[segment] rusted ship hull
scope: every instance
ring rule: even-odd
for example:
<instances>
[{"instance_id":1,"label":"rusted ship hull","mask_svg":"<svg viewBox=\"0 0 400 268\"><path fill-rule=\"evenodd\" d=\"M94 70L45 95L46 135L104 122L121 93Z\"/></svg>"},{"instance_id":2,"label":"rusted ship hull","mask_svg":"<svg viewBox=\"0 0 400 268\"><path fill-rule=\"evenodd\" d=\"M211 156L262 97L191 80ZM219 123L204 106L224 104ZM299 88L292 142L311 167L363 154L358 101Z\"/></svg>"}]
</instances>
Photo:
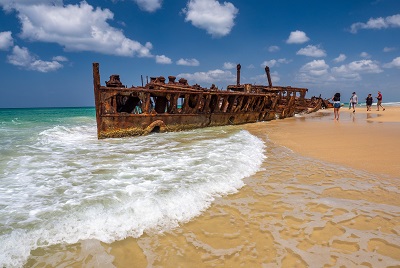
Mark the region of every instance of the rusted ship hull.
<instances>
[{"instance_id":1,"label":"rusted ship hull","mask_svg":"<svg viewBox=\"0 0 400 268\"><path fill-rule=\"evenodd\" d=\"M145 135L154 132L172 132L199 128L237 124L252 123L260 121L272 120L275 116L269 112L263 113L264 117L260 119L260 113L253 113L240 114L233 113L205 115L206 114L198 115L141 115L137 116L127 115L109 115L103 116L99 128L98 139L130 136Z\"/></svg>"},{"instance_id":2,"label":"rusted ship hull","mask_svg":"<svg viewBox=\"0 0 400 268\"><path fill-rule=\"evenodd\" d=\"M225 90L219 90L215 87L203 88L197 85L189 86L184 78L175 83L175 77L170 77L167 83L163 77L152 78L145 86L133 87L128 88L122 85L118 75L112 75L104 87L100 85L99 63L93 63L93 75L98 139L142 135L154 132L162 132L177 131L215 126L232 125L265 121L292 116L305 101L304 96L307 89L256 86L248 85L237 85L229 87Z\"/></svg>"}]
</instances>

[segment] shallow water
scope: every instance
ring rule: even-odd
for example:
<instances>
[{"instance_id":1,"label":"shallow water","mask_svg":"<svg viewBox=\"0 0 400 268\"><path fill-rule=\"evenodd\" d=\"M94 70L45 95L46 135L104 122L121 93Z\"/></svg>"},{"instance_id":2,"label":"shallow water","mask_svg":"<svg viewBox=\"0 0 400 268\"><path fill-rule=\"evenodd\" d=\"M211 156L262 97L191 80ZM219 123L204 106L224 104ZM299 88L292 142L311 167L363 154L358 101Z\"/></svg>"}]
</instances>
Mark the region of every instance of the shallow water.
<instances>
[{"instance_id":1,"label":"shallow water","mask_svg":"<svg viewBox=\"0 0 400 268\"><path fill-rule=\"evenodd\" d=\"M97 140L93 108L79 109L26 109L2 110L0 116L1 166L0 183L0 253L0 264L7 266L21 266L28 258L31 250L59 244L72 244L82 240L94 239L109 243L129 237L140 237L144 231L153 229L161 231L176 226L181 222L188 221L206 209L216 197L237 191L243 185L243 179L257 171L262 162L264 146L262 141L247 132L232 128L211 128L188 132L158 134L142 137L119 139Z\"/></svg>"},{"instance_id":2,"label":"shallow water","mask_svg":"<svg viewBox=\"0 0 400 268\"><path fill-rule=\"evenodd\" d=\"M298 156L286 149L266 141L266 157L259 171L244 180L246 185L239 192L216 199L211 207L202 213L202 215L161 234L154 230L150 231L138 238L130 238L109 244L101 244L96 241L86 241L65 247L55 247L33 252L30 261L31 266L42 267L46 264L55 265L95 266L98 261L103 267L208 267L212 266L241 267L398 267L400 263L400 208L398 199L400 188L398 181L393 181L364 172L349 169Z\"/></svg>"},{"instance_id":3,"label":"shallow water","mask_svg":"<svg viewBox=\"0 0 400 268\"><path fill-rule=\"evenodd\" d=\"M262 129L255 131L258 137L251 135L240 126L204 129L186 132L161 134L144 137L96 141L94 120L90 116L77 126L65 123L43 128L30 134L27 142L18 144L18 153L13 151L15 142L10 142L8 161L0 161L6 168L1 176L1 239L9 243L0 245L0 252L9 253L2 257L2 265L36 267L206 267L400 267L400 182L396 180L300 156L269 141ZM10 185L16 191L9 194Z\"/></svg>"},{"instance_id":4,"label":"shallow water","mask_svg":"<svg viewBox=\"0 0 400 268\"><path fill-rule=\"evenodd\" d=\"M151 266L184 267L191 264L195 266L261 267L395 267L400 265L400 225L399 186L398 182L389 181L364 172L355 171L344 168L297 156L285 149L267 142L266 158L260 171L245 180L246 185L239 193L218 200L215 205L194 221L174 230L166 235L151 236L138 240Z\"/></svg>"}]
</instances>

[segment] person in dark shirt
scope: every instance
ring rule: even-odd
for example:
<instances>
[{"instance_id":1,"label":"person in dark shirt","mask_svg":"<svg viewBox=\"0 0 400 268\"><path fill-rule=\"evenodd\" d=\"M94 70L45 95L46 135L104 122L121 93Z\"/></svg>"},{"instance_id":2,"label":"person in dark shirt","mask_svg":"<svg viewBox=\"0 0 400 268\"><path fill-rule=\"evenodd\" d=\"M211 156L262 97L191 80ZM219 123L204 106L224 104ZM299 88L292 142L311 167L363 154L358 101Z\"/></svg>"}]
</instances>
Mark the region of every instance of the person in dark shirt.
<instances>
[{"instance_id":1,"label":"person in dark shirt","mask_svg":"<svg viewBox=\"0 0 400 268\"><path fill-rule=\"evenodd\" d=\"M334 118L335 116L334 120L339 120L339 111L341 106L340 99L340 93L335 93L335 94L332 98L334 109Z\"/></svg>"},{"instance_id":2,"label":"person in dark shirt","mask_svg":"<svg viewBox=\"0 0 400 268\"><path fill-rule=\"evenodd\" d=\"M372 94L368 94L367 99L366 97L366 101L367 111L371 111L371 107L373 102L373 99Z\"/></svg>"}]
</instances>

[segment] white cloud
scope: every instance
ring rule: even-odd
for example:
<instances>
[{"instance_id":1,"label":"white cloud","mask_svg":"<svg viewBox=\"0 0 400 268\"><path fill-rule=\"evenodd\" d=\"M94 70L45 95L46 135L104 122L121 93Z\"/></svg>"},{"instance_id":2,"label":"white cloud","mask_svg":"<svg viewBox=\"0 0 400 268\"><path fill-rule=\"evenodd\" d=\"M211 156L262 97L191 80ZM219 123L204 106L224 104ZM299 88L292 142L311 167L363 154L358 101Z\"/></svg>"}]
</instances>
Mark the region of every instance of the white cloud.
<instances>
[{"instance_id":1,"label":"white cloud","mask_svg":"<svg viewBox=\"0 0 400 268\"><path fill-rule=\"evenodd\" d=\"M163 64L171 64L172 62L172 60L164 55L157 55L156 58L156 63Z\"/></svg>"},{"instance_id":2,"label":"white cloud","mask_svg":"<svg viewBox=\"0 0 400 268\"><path fill-rule=\"evenodd\" d=\"M269 52L276 52L280 50L279 46L277 46L273 45L275 46L270 46L268 49Z\"/></svg>"},{"instance_id":3,"label":"white cloud","mask_svg":"<svg viewBox=\"0 0 400 268\"><path fill-rule=\"evenodd\" d=\"M326 64L324 60L313 60L313 61L308 63L301 67L300 72L307 73L310 75L315 76L320 76L325 75L328 73L329 65Z\"/></svg>"},{"instance_id":4,"label":"white cloud","mask_svg":"<svg viewBox=\"0 0 400 268\"><path fill-rule=\"evenodd\" d=\"M367 59L372 57L366 52L362 52L361 54L360 52L360 56L363 58L366 58Z\"/></svg>"},{"instance_id":5,"label":"white cloud","mask_svg":"<svg viewBox=\"0 0 400 268\"><path fill-rule=\"evenodd\" d=\"M177 65L190 66L199 66L200 64L198 60L193 58L194 59L184 59L183 58L179 59L176 63Z\"/></svg>"},{"instance_id":6,"label":"white cloud","mask_svg":"<svg viewBox=\"0 0 400 268\"><path fill-rule=\"evenodd\" d=\"M347 58L346 55L342 54L341 53L338 57L333 60L334 62L339 63L337 62L342 62Z\"/></svg>"},{"instance_id":7,"label":"white cloud","mask_svg":"<svg viewBox=\"0 0 400 268\"><path fill-rule=\"evenodd\" d=\"M215 0L189 0L186 7L182 11L186 16L185 21L189 21L196 27L206 30L206 32L214 37L221 37L229 34L231 30L234 25L234 20L239 10L230 2L225 2L222 4Z\"/></svg>"},{"instance_id":8,"label":"white cloud","mask_svg":"<svg viewBox=\"0 0 400 268\"><path fill-rule=\"evenodd\" d=\"M280 58L282 59L278 59L278 63L282 63L287 64L291 62L292 62L292 60L288 60L285 58Z\"/></svg>"},{"instance_id":9,"label":"white cloud","mask_svg":"<svg viewBox=\"0 0 400 268\"><path fill-rule=\"evenodd\" d=\"M230 62L225 62L223 66L223 69L235 69L237 65L237 64Z\"/></svg>"},{"instance_id":10,"label":"white cloud","mask_svg":"<svg viewBox=\"0 0 400 268\"><path fill-rule=\"evenodd\" d=\"M330 74L329 69L329 65L324 61L326 60L314 60L304 65L300 68L299 72L296 77L297 80L302 82L309 83L325 83L335 81L335 78Z\"/></svg>"},{"instance_id":11,"label":"white cloud","mask_svg":"<svg viewBox=\"0 0 400 268\"><path fill-rule=\"evenodd\" d=\"M36 5L40 4L53 5L61 5L63 4L63 0L0 0L0 5L4 6L8 6L7 5L14 7L13 8L17 5Z\"/></svg>"},{"instance_id":12,"label":"white cloud","mask_svg":"<svg viewBox=\"0 0 400 268\"><path fill-rule=\"evenodd\" d=\"M275 59L264 61L261 65L262 69L263 68L266 66L272 67L277 66L280 64L287 64L291 62L291 60L287 60L286 58L280 58L282 59L275 60Z\"/></svg>"},{"instance_id":13,"label":"white cloud","mask_svg":"<svg viewBox=\"0 0 400 268\"><path fill-rule=\"evenodd\" d=\"M106 21L113 19L113 13L107 9L95 8L83 1L79 4L75 5L60 6L46 5L15 5L22 27L21 37L33 41L57 43L62 46L68 51L91 51L109 55L128 56L151 57L150 49L152 48L151 42L143 45L136 41L130 39L125 36L122 31L110 26Z\"/></svg>"},{"instance_id":14,"label":"white cloud","mask_svg":"<svg viewBox=\"0 0 400 268\"><path fill-rule=\"evenodd\" d=\"M249 83L256 84L264 85L268 85L268 79L266 74L261 74L263 75L254 76L256 77L251 77ZM272 84L278 83L280 81L280 77L278 73L279 72L271 72L270 74L271 76Z\"/></svg>"},{"instance_id":15,"label":"white cloud","mask_svg":"<svg viewBox=\"0 0 400 268\"><path fill-rule=\"evenodd\" d=\"M383 52L389 52L394 51L397 49L394 47L384 47Z\"/></svg>"},{"instance_id":16,"label":"white cloud","mask_svg":"<svg viewBox=\"0 0 400 268\"><path fill-rule=\"evenodd\" d=\"M13 47L13 39L11 35L11 31L6 31L4 32L0 32L0 50L8 50L12 45Z\"/></svg>"},{"instance_id":17,"label":"white cloud","mask_svg":"<svg viewBox=\"0 0 400 268\"><path fill-rule=\"evenodd\" d=\"M306 47L301 49L295 54L300 55L301 55L313 57L324 57L326 56L326 52L322 49L319 48L319 47L311 45L309 45Z\"/></svg>"},{"instance_id":18,"label":"white cloud","mask_svg":"<svg viewBox=\"0 0 400 268\"><path fill-rule=\"evenodd\" d=\"M377 62L370 60L359 60L361 61L356 61L352 62L347 65L349 70L354 71L356 71L360 73L379 73L383 72L380 68Z\"/></svg>"},{"instance_id":19,"label":"white cloud","mask_svg":"<svg viewBox=\"0 0 400 268\"><path fill-rule=\"evenodd\" d=\"M382 67L389 68L400 68L400 57L398 57L394 59L389 63L386 64Z\"/></svg>"},{"instance_id":20,"label":"white cloud","mask_svg":"<svg viewBox=\"0 0 400 268\"><path fill-rule=\"evenodd\" d=\"M378 17L380 18L370 18L367 23L358 22L351 25L350 30L350 32L355 34L356 33L361 29L381 29L392 28L396 28L400 27L400 14L396 14L396 15L385 17L387 18Z\"/></svg>"},{"instance_id":21,"label":"white cloud","mask_svg":"<svg viewBox=\"0 0 400 268\"><path fill-rule=\"evenodd\" d=\"M197 72L192 74L188 73L183 73L178 75L179 77L183 77L187 79L192 84L197 83L201 84L204 83L213 84L224 83L229 82L227 83L232 83L236 82L236 76L231 73L230 71L226 71L218 69L214 70L211 70L207 72Z\"/></svg>"},{"instance_id":22,"label":"white cloud","mask_svg":"<svg viewBox=\"0 0 400 268\"><path fill-rule=\"evenodd\" d=\"M305 32L297 30L295 31L290 33L290 35L286 42L286 43L291 44L301 44L306 42L310 40L307 36Z\"/></svg>"},{"instance_id":23,"label":"white cloud","mask_svg":"<svg viewBox=\"0 0 400 268\"><path fill-rule=\"evenodd\" d=\"M269 66L270 67L274 67L277 62L277 60L273 59L272 60L268 60L261 63L261 67Z\"/></svg>"},{"instance_id":24,"label":"white cloud","mask_svg":"<svg viewBox=\"0 0 400 268\"><path fill-rule=\"evenodd\" d=\"M377 62L370 60L366 60L354 61L348 64L337 67L330 68L328 64L323 60L315 60L306 64L300 68L299 73L296 77L298 81L309 83L313 83L324 84L332 82L345 81L360 81L362 78L362 74L381 73L382 71ZM400 63L400 56L399 58L399 65Z\"/></svg>"},{"instance_id":25,"label":"white cloud","mask_svg":"<svg viewBox=\"0 0 400 268\"><path fill-rule=\"evenodd\" d=\"M68 61L68 59L66 57L62 56L56 56L52 58L52 60L62 62Z\"/></svg>"},{"instance_id":26,"label":"white cloud","mask_svg":"<svg viewBox=\"0 0 400 268\"><path fill-rule=\"evenodd\" d=\"M360 81L361 79L361 75L353 70L352 70L346 65L342 65L338 67L333 67L331 70L332 75L338 80L347 80Z\"/></svg>"},{"instance_id":27,"label":"white cloud","mask_svg":"<svg viewBox=\"0 0 400 268\"><path fill-rule=\"evenodd\" d=\"M12 54L8 55L8 62L13 65L21 67L28 70L32 70L46 73L47 72L54 71L63 67L64 66L55 60L51 61L44 61L39 59L35 56L30 53L27 48L23 47L21 48L18 46L14 46L13 51L12 49Z\"/></svg>"},{"instance_id":28,"label":"white cloud","mask_svg":"<svg viewBox=\"0 0 400 268\"><path fill-rule=\"evenodd\" d=\"M146 11L149 12L153 12L160 8L161 8L162 2L162 0L132 0L137 3L137 4L141 9Z\"/></svg>"},{"instance_id":29,"label":"white cloud","mask_svg":"<svg viewBox=\"0 0 400 268\"><path fill-rule=\"evenodd\" d=\"M379 73L383 72L382 70L377 63L371 60L361 60L359 61L354 61L346 65L342 65L338 67L335 67L331 69L332 75L333 75L338 79L357 80L361 80L361 74L368 73Z\"/></svg>"},{"instance_id":30,"label":"white cloud","mask_svg":"<svg viewBox=\"0 0 400 268\"><path fill-rule=\"evenodd\" d=\"M278 73L279 72L271 72L270 74L271 76L272 84L276 83L280 81L280 77ZM266 80L267 78L266 74L265 73L264 76ZM268 79L266 83L267 85L268 83Z\"/></svg>"},{"instance_id":31,"label":"white cloud","mask_svg":"<svg viewBox=\"0 0 400 268\"><path fill-rule=\"evenodd\" d=\"M13 10L13 9L17 9L17 6L26 5L37 5L41 4L48 5L53 5L62 6L63 4L63 0L0 0L0 6L2 6L5 11L9 12Z\"/></svg>"}]
</instances>

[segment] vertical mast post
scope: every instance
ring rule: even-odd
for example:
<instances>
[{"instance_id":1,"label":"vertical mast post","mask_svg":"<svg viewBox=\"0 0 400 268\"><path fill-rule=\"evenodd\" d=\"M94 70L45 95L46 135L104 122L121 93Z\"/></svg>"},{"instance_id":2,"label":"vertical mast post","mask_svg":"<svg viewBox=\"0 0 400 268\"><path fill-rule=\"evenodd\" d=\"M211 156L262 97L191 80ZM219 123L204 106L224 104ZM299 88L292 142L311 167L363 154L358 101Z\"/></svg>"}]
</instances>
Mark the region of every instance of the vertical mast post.
<instances>
[{"instance_id":1,"label":"vertical mast post","mask_svg":"<svg viewBox=\"0 0 400 268\"><path fill-rule=\"evenodd\" d=\"M272 88L272 82L270 74L270 69L267 65L265 68L265 71L267 76L269 87L270 88Z\"/></svg>"},{"instance_id":2,"label":"vertical mast post","mask_svg":"<svg viewBox=\"0 0 400 268\"><path fill-rule=\"evenodd\" d=\"M100 137L101 123L101 113L100 86L100 80L99 67L99 63L93 63L93 78L94 92L95 106L96 114L97 128L97 132L98 138Z\"/></svg>"}]
</instances>

